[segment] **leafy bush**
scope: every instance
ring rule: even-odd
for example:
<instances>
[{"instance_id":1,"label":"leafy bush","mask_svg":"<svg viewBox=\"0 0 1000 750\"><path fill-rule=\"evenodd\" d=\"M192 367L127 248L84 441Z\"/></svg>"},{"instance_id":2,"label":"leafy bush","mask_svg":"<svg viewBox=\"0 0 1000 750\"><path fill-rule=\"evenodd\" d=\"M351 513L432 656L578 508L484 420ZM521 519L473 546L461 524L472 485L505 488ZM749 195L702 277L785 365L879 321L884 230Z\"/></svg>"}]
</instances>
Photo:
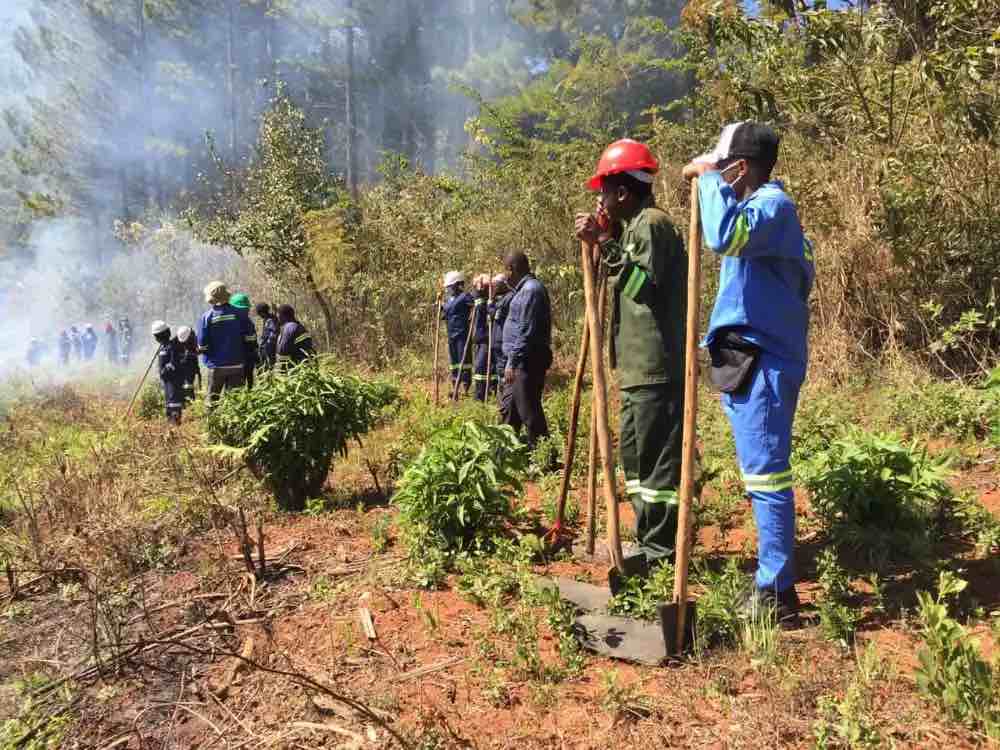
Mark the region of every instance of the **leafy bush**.
<instances>
[{"instance_id":1,"label":"leafy bush","mask_svg":"<svg viewBox=\"0 0 1000 750\"><path fill-rule=\"evenodd\" d=\"M840 565L835 550L827 548L819 555L818 564L819 582L823 595L818 604L820 618L821 630L825 638L846 646L853 642L855 629L860 617L859 613L850 605L849 600L853 593L850 580L844 568Z\"/></svg>"},{"instance_id":2,"label":"leafy bush","mask_svg":"<svg viewBox=\"0 0 1000 750\"><path fill-rule=\"evenodd\" d=\"M418 561L432 549L450 553L484 546L513 514L509 494L521 490L520 478L527 467L528 459L524 446L510 427L485 425L467 421L435 433L417 458L405 471L394 499L400 510L400 526L413 561Z\"/></svg>"},{"instance_id":3,"label":"leafy bush","mask_svg":"<svg viewBox=\"0 0 1000 750\"><path fill-rule=\"evenodd\" d=\"M873 707L873 683L884 677L884 666L875 650L874 644L870 643L867 649L858 656L857 673L848 686L843 699L823 695L817 700L818 718L813 727L817 750L832 750L836 748L848 748L852 750L883 747L884 743L876 723Z\"/></svg>"},{"instance_id":4,"label":"leafy bush","mask_svg":"<svg viewBox=\"0 0 1000 750\"><path fill-rule=\"evenodd\" d=\"M153 380L146 383L139 395L136 413L140 419L147 421L165 417L165 398L163 389L159 380Z\"/></svg>"},{"instance_id":5,"label":"leafy bush","mask_svg":"<svg viewBox=\"0 0 1000 750\"><path fill-rule=\"evenodd\" d=\"M346 455L349 441L365 434L376 424L385 407L398 401L398 390L386 382L368 382L356 377L336 374L315 362L306 362L283 374L274 373L258 380L253 389L238 388L227 391L206 417L206 428L217 452L236 455L246 460L251 469L265 480L284 510L299 511L304 510L306 499L321 492L335 454Z\"/></svg>"},{"instance_id":6,"label":"leafy bush","mask_svg":"<svg viewBox=\"0 0 1000 750\"><path fill-rule=\"evenodd\" d=\"M915 444L905 445L894 436L870 433L854 428L816 456L803 470L804 484L811 494L812 507L837 542L895 553L917 555L925 550L939 521L942 508L953 495L946 481L949 474L947 459L932 458Z\"/></svg>"},{"instance_id":7,"label":"leafy bush","mask_svg":"<svg viewBox=\"0 0 1000 750\"><path fill-rule=\"evenodd\" d=\"M976 389L955 382L931 381L914 388L905 388L894 391L890 397L889 416L893 425L913 434L933 436L949 435L959 439L974 438L984 438L989 432L991 419L995 418L997 406L987 391Z\"/></svg>"},{"instance_id":8,"label":"leafy bush","mask_svg":"<svg viewBox=\"0 0 1000 750\"><path fill-rule=\"evenodd\" d=\"M918 653L919 665L916 671L916 679L919 690L934 700L951 718L983 731L992 739L1000 739L1000 677L992 667L982 659L978 641L969 637L964 627L948 615L947 600L963 591L967 583L948 571L941 571L936 599L924 591L918 592L918 615L923 630L924 646Z\"/></svg>"},{"instance_id":9,"label":"leafy bush","mask_svg":"<svg viewBox=\"0 0 1000 750\"><path fill-rule=\"evenodd\" d=\"M750 577L740 569L739 561L731 558L722 570L716 572L704 568L696 570L695 580L703 589L697 604L697 617L695 625L695 649L702 652L716 645L733 646L740 641L741 625L739 613L740 607L752 583Z\"/></svg>"},{"instance_id":10,"label":"leafy bush","mask_svg":"<svg viewBox=\"0 0 1000 750\"><path fill-rule=\"evenodd\" d=\"M991 512L972 494L968 494L956 498L951 515L960 524L962 533L974 539L978 554L984 557L997 554L1000 550L1000 520Z\"/></svg>"},{"instance_id":11,"label":"leafy bush","mask_svg":"<svg viewBox=\"0 0 1000 750\"><path fill-rule=\"evenodd\" d=\"M653 621L657 616L657 605L673 601L674 566L665 562L656 567L646 579L635 575L624 579L621 590L609 601L607 608L608 613Z\"/></svg>"}]
</instances>

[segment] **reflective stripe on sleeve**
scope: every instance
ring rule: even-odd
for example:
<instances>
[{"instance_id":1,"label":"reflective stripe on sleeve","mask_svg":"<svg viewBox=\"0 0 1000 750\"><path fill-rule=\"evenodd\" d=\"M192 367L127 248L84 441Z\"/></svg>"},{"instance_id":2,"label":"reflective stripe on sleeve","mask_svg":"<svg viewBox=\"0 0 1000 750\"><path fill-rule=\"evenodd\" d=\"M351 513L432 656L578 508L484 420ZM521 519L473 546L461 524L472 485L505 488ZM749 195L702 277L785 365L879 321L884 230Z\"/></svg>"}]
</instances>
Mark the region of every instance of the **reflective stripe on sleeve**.
<instances>
[{"instance_id":1,"label":"reflective stripe on sleeve","mask_svg":"<svg viewBox=\"0 0 1000 750\"><path fill-rule=\"evenodd\" d=\"M233 314L222 314L224 315L215 316L211 318L210 323L213 324L228 321L235 320L236 316Z\"/></svg>"},{"instance_id":2,"label":"reflective stripe on sleeve","mask_svg":"<svg viewBox=\"0 0 1000 750\"><path fill-rule=\"evenodd\" d=\"M754 475L744 474L743 478L747 492L777 492L792 488L794 481L791 469L780 472Z\"/></svg>"},{"instance_id":3,"label":"reflective stripe on sleeve","mask_svg":"<svg viewBox=\"0 0 1000 750\"><path fill-rule=\"evenodd\" d=\"M294 344L299 344L311 339L311 334L302 334L294 339Z\"/></svg>"},{"instance_id":4,"label":"reflective stripe on sleeve","mask_svg":"<svg viewBox=\"0 0 1000 750\"><path fill-rule=\"evenodd\" d=\"M633 266L628 279L621 293L634 301L638 296L642 289L648 279L648 275L643 269L638 266Z\"/></svg>"},{"instance_id":5,"label":"reflective stripe on sleeve","mask_svg":"<svg viewBox=\"0 0 1000 750\"><path fill-rule=\"evenodd\" d=\"M735 223L732 235L729 242L723 250L723 255L732 257L739 256L743 249L749 241L749 227L744 215L740 214Z\"/></svg>"}]
</instances>

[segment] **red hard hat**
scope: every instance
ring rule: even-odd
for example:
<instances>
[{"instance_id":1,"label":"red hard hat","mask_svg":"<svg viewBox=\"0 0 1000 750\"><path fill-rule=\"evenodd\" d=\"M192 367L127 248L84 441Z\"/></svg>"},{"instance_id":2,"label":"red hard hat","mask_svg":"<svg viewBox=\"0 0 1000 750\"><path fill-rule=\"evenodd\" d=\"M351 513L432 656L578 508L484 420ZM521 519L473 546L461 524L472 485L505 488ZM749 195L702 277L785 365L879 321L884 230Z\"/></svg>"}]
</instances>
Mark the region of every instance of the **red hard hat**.
<instances>
[{"instance_id":1,"label":"red hard hat","mask_svg":"<svg viewBox=\"0 0 1000 750\"><path fill-rule=\"evenodd\" d=\"M600 157L595 175L587 182L588 188L595 191L601 189L601 179L608 175L631 171L644 171L655 174L658 170L658 162L645 144L631 139L621 139L608 146Z\"/></svg>"}]
</instances>

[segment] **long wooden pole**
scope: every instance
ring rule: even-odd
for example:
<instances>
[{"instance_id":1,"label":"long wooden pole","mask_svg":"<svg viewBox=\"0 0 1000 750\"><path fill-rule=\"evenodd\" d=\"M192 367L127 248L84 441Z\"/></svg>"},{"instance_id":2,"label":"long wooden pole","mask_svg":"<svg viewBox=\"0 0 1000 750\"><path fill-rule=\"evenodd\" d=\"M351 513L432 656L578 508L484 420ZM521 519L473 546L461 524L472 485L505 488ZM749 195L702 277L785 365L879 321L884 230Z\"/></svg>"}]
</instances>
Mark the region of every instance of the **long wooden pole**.
<instances>
[{"instance_id":1,"label":"long wooden pole","mask_svg":"<svg viewBox=\"0 0 1000 750\"><path fill-rule=\"evenodd\" d=\"M608 420L607 401L607 387L603 359L599 354L603 351L603 331L599 313L594 273L592 247L586 242L581 242L581 264L583 272L586 310L590 335L590 349L595 355L591 357L593 388L593 407L597 413L597 430L604 480L604 493L607 506L608 544L614 565L620 571L624 570L620 536L617 493L614 478L612 445Z\"/></svg>"},{"instance_id":2,"label":"long wooden pole","mask_svg":"<svg viewBox=\"0 0 1000 750\"><path fill-rule=\"evenodd\" d=\"M462 382L465 367L465 363L468 356L469 348L471 341L475 319L475 312L476 308L474 304L471 312L470 312L467 338L463 350L462 358L458 368L458 376L456 380L453 396L453 400L457 402L459 389Z\"/></svg>"},{"instance_id":3,"label":"long wooden pole","mask_svg":"<svg viewBox=\"0 0 1000 750\"><path fill-rule=\"evenodd\" d=\"M434 310L434 323L432 326L432 333L434 341L433 350L434 395L434 400L435 406L440 406L440 383L439 360L440 338L441 314L442 293L439 292L436 299Z\"/></svg>"},{"instance_id":4,"label":"long wooden pole","mask_svg":"<svg viewBox=\"0 0 1000 750\"><path fill-rule=\"evenodd\" d=\"M562 480L552 532L557 532L563 525L575 454L583 383L588 360L589 346L589 327L585 325L582 334L570 411L569 428L564 455ZM599 273L598 292L598 306L603 329L603 300L605 293L606 277Z\"/></svg>"},{"instance_id":5,"label":"long wooden pole","mask_svg":"<svg viewBox=\"0 0 1000 750\"><path fill-rule=\"evenodd\" d=\"M156 360L160 350L160 346L158 345L155 350L151 359L131 398L125 415L123 421L128 419L130 415L136 399L153 365Z\"/></svg>"},{"instance_id":6,"label":"long wooden pole","mask_svg":"<svg viewBox=\"0 0 1000 750\"><path fill-rule=\"evenodd\" d=\"M685 366L683 434L681 472L676 543L676 559L674 597L677 607L676 651L680 653L684 647L687 610L688 574L691 546L691 507L693 499L696 437L698 364L697 355L699 325L701 236L698 195L698 181L695 177L691 182L691 203L688 239L688 273Z\"/></svg>"},{"instance_id":7,"label":"long wooden pole","mask_svg":"<svg viewBox=\"0 0 1000 750\"><path fill-rule=\"evenodd\" d=\"M484 397L484 403L489 403L490 389L493 378L492 367L493 331L494 327L493 318L493 314L490 313L490 309L494 302L494 290L492 277L489 284L488 300L486 313L487 317L488 335L487 367L486 376L486 387Z\"/></svg>"},{"instance_id":8,"label":"long wooden pole","mask_svg":"<svg viewBox=\"0 0 1000 750\"><path fill-rule=\"evenodd\" d=\"M595 551L597 520L597 444L596 409L592 408L589 441L587 499L587 519L586 550L587 554L593 556ZM606 291L607 277L602 274L599 286L599 314L603 334L606 312L607 298ZM603 357L603 351L598 355Z\"/></svg>"}]
</instances>

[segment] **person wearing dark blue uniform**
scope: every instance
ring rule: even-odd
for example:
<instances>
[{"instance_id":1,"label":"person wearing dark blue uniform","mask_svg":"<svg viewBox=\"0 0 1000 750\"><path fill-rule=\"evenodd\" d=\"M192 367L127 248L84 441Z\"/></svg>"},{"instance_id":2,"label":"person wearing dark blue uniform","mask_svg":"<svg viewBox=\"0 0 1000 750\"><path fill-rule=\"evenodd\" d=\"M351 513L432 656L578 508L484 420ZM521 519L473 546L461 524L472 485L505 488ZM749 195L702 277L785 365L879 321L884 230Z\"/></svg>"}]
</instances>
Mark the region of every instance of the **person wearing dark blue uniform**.
<instances>
[{"instance_id":1,"label":"person wearing dark blue uniform","mask_svg":"<svg viewBox=\"0 0 1000 750\"><path fill-rule=\"evenodd\" d=\"M255 370L258 363L258 339L255 325L250 317L250 298L244 293L233 293L230 298L229 303L248 320L244 325L248 325L251 332L244 336L245 359L244 366L246 385L249 389L253 387Z\"/></svg>"},{"instance_id":2,"label":"person wearing dark blue uniform","mask_svg":"<svg viewBox=\"0 0 1000 750\"><path fill-rule=\"evenodd\" d=\"M470 314L475 302L472 295L464 291L464 277L460 272L452 271L445 275L444 284L447 298L442 307L442 318L446 321L453 392L460 381L467 393L471 384L471 364L469 354L466 350L470 321Z\"/></svg>"},{"instance_id":3,"label":"person wearing dark blue uniform","mask_svg":"<svg viewBox=\"0 0 1000 750\"><path fill-rule=\"evenodd\" d=\"M278 307L277 321L280 327L276 348L277 356L276 360L279 368L284 369L297 364L316 354L312 336L305 327L297 320L294 309L290 305L284 304Z\"/></svg>"},{"instance_id":4,"label":"person wearing dark blue uniform","mask_svg":"<svg viewBox=\"0 0 1000 750\"><path fill-rule=\"evenodd\" d=\"M507 285L506 275L498 274L492 278L493 298L488 307L489 318L492 329L492 348L490 370L490 388L499 394L500 390L499 385L502 379L505 366L505 360L503 354L503 326L506 320L509 309L510 300L513 296Z\"/></svg>"},{"instance_id":5,"label":"person wearing dark blue uniform","mask_svg":"<svg viewBox=\"0 0 1000 750\"><path fill-rule=\"evenodd\" d=\"M195 382L201 387L201 373L198 358L198 345L193 329L187 326L183 326L178 329L176 336L179 347L179 358L183 392L183 399L185 404L195 399Z\"/></svg>"},{"instance_id":6,"label":"person wearing dark blue uniform","mask_svg":"<svg viewBox=\"0 0 1000 750\"><path fill-rule=\"evenodd\" d=\"M503 330L503 354L505 361L500 411L504 422L518 432L525 427L527 445L533 448L539 438L550 434L542 405L542 396L547 372L552 362L551 337L551 306L547 290L531 272L529 260L524 252L514 251L505 258L508 282L513 292Z\"/></svg>"},{"instance_id":7,"label":"person wearing dark blue uniform","mask_svg":"<svg viewBox=\"0 0 1000 750\"><path fill-rule=\"evenodd\" d=\"M157 353L158 372L164 392L166 419L173 424L179 424L184 404L183 379L180 361L180 348L176 339L171 338L171 330L163 320L157 320L151 325L151 332L159 347Z\"/></svg>"},{"instance_id":8,"label":"person wearing dark blue uniform","mask_svg":"<svg viewBox=\"0 0 1000 750\"><path fill-rule=\"evenodd\" d=\"M475 385L475 398L480 401L485 401L489 382L489 375L487 371L489 364L489 324L488 297L490 285L490 275L479 275L474 282L473 335L475 346L475 363L473 375L473 381Z\"/></svg>"},{"instance_id":9,"label":"person wearing dark blue uniform","mask_svg":"<svg viewBox=\"0 0 1000 750\"><path fill-rule=\"evenodd\" d=\"M83 356L84 360L92 360L96 352L98 338L93 329L92 324L86 324L84 332L81 337L81 343Z\"/></svg>"},{"instance_id":10,"label":"person wearing dark blue uniform","mask_svg":"<svg viewBox=\"0 0 1000 750\"><path fill-rule=\"evenodd\" d=\"M127 316L123 316L119 321L118 329L119 335L119 340L118 351L121 364L128 366L131 357L133 332L131 324Z\"/></svg>"},{"instance_id":11,"label":"person wearing dark blue uniform","mask_svg":"<svg viewBox=\"0 0 1000 750\"><path fill-rule=\"evenodd\" d=\"M73 359L78 360L82 360L82 344L80 334L77 327L74 325L69 328L69 334Z\"/></svg>"},{"instance_id":12,"label":"person wearing dark blue uniform","mask_svg":"<svg viewBox=\"0 0 1000 750\"><path fill-rule=\"evenodd\" d=\"M223 389L245 386L246 338L255 332L248 318L229 304L230 295L224 283L216 281L207 285L204 291L206 301L213 306L201 316L195 332L200 353L208 373L206 393L206 401L210 405L217 401Z\"/></svg>"},{"instance_id":13,"label":"person wearing dark blue uniform","mask_svg":"<svg viewBox=\"0 0 1000 750\"><path fill-rule=\"evenodd\" d=\"M58 339L58 348L60 364L67 365L69 361L72 345L68 332L64 328L60 333Z\"/></svg>"},{"instance_id":14,"label":"person wearing dark blue uniform","mask_svg":"<svg viewBox=\"0 0 1000 750\"><path fill-rule=\"evenodd\" d=\"M261 318L262 324L261 333L259 338L258 359L260 366L266 370L272 368L276 361L276 351L279 329L277 319L267 303L258 303L255 308L256 314Z\"/></svg>"},{"instance_id":15,"label":"person wearing dark blue uniform","mask_svg":"<svg viewBox=\"0 0 1000 750\"><path fill-rule=\"evenodd\" d=\"M723 410L730 421L745 488L751 498L758 535L758 565L754 587L747 600L748 613L766 607L773 608L780 623L786 627L797 623L799 602L794 586L795 509L790 461L793 420L808 361L809 298L815 275L813 248L803 232L794 203L771 173L778 157L779 136L770 127L752 122L741 122L726 126L715 149L684 167L685 178L699 177L699 200L705 245L721 257L719 290L704 343L712 358L712 381L721 392Z\"/></svg>"}]
</instances>

